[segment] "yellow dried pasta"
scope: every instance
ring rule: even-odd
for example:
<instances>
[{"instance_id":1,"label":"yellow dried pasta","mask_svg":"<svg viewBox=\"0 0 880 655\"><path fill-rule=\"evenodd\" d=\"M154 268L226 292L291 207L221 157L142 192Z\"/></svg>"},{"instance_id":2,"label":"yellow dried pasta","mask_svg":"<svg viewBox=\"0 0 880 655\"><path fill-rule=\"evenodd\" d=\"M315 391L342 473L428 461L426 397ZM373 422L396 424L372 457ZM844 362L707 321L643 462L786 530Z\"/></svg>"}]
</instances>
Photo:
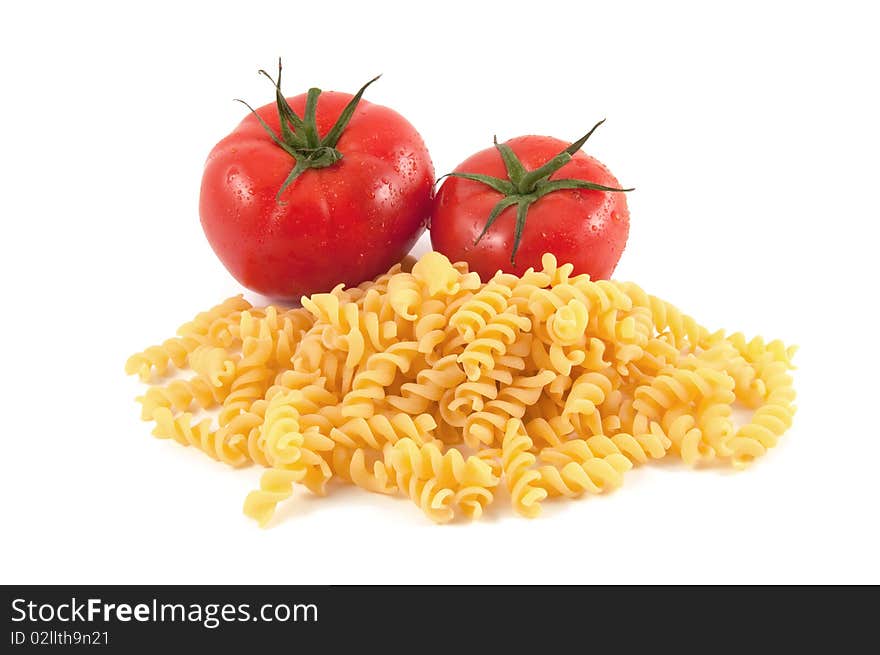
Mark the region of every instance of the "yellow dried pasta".
<instances>
[{"instance_id":1,"label":"yellow dried pasta","mask_svg":"<svg viewBox=\"0 0 880 655\"><path fill-rule=\"evenodd\" d=\"M719 463L742 467L768 450L791 425L795 410L791 371L794 348L737 333L712 332L669 303L628 282L593 281L547 254L540 270L527 269L520 277L500 272L485 284L464 265L433 251L414 262L396 266L372 282L302 298L302 308L253 307L237 295L181 326L178 335L129 358L125 371L148 381L175 368L193 375L150 387L141 398L143 419L155 421L154 435L197 448L232 467L253 462L267 468L258 487L245 500L244 513L266 526L278 504L292 497L298 485L322 495L336 483L356 485L373 493L409 497L435 522L449 522L458 514L474 520L484 514L503 484L516 512L529 517L539 515L542 500L607 492L620 486L627 470L673 454L689 465ZM753 410L749 422L736 426L733 409L737 405ZM217 422L196 413L217 408Z\"/></svg>"}]
</instances>

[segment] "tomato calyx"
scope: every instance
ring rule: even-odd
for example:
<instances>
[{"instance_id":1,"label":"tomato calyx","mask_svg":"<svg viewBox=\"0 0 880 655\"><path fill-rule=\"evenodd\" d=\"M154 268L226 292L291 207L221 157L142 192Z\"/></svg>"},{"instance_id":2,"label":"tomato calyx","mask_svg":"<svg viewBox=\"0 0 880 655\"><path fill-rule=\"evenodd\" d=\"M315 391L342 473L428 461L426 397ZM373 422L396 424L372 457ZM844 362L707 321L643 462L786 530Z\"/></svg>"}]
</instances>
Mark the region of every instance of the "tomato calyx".
<instances>
[{"instance_id":1,"label":"tomato calyx","mask_svg":"<svg viewBox=\"0 0 880 655\"><path fill-rule=\"evenodd\" d=\"M498 150L504 163L508 179L481 174L461 172L452 172L447 175L482 183L505 196L492 209L481 232L474 242L476 246L503 211L509 207L516 205L516 220L510 262L515 266L515 259L524 231L529 207L542 197L557 191L571 189L586 189L613 192L629 192L634 188L616 188L578 179L563 179L549 180L550 176L568 163L605 119L593 126L589 132L538 168L530 171L526 169L514 152L507 144L498 142L497 138L493 138L494 145Z\"/></svg>"},{"instance_id":2,"label":"tomato calyx","mask_svg":"<svg viewBox=\"0 0 880 655\"><path fill-rule=\"evenodd\" d=\"M281 90L282 63L279 57L277 78L273 78L269 73L262 69L257 72L270 80L276 91L276 103L279 115L281 135L277 134L248 103L240 99L235 99L246 106L257 119L274 143L294 158L295 164L276 194L276 201L280 202L280 196L299 176L309 169L330 167L343 158L343 153L336 148L338 141L351 119L366 89L381 76L376 76L361 87L345 107L334 125L324 137L319 136L316 121L316 112L318 99L322 91L318 88L309 88L303 117L298 116L289 105Z\"/></svg>"}]
</instances>

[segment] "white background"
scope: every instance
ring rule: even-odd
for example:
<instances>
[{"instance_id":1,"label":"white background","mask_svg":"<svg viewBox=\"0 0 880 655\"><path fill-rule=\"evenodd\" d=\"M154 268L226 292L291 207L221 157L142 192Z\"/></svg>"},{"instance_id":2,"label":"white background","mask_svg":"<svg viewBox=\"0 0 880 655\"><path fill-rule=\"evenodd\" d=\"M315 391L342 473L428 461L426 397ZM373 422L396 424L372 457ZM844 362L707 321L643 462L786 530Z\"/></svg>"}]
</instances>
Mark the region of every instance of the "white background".
<instances>
[{"instance_id":1,"label":"white background","mask_svg":"<svg viewBox=\"0 0 880 655\"><path fill-rule=\"evenodd\" d=\"M717 582L880 582L877 304L878 186L877 18L869 3L653 3L455 2L436 3L146 3L15 3L5 8L0 33L2 229L2 526L0 583ZM172 334L179 323L240 289L216 260L201 232L196 209L201 169L209 148L244 116L234 97L268 103L272 90L256 72L282 55L288 96L314 86L351 91L377 73L385 74L366 97L399 110L422 132L440 174L498 138L536 132L574 140L600 117L609 118L587 148L637 191L631 194L632 236L617 273L678 304L710 327L728 327L797 343L799 409L794 427L771 453L746 472L691 471L673 464L635 470L622 489L606 497L545 504L544 517L530 522L501 507L482 523L434 526L410 502L344 489L320 500L300 493L270 530L260 530L240 513L243 498L260 478L257 468L232 471L191 449L153 439L133 400L142 388L122 373L128 354Z\"/></svg>"}]
</instances>

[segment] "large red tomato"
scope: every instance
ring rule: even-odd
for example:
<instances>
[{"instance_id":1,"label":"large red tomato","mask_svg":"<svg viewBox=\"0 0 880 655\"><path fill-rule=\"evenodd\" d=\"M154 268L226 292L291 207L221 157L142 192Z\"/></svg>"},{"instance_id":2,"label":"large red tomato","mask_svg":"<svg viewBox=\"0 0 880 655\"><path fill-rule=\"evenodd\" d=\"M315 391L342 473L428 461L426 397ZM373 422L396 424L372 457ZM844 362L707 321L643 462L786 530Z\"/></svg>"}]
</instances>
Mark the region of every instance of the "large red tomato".
<instances>
[{"instance_id":1,"label":"large red tomato","mask_svg":"<svg viewBox=\"0 0 880 655\"><path fill-rule=\"evenodd\" d=\"M210 151L203 176L200 200L201 223L212 247L232 275L247 288L268 296L289 299L328 290L340 282L353 285L378 275L400 260L422 233L430 212L434 170L423 140L411 124L393 110L360 99L366 85L355 95L311 89L309 93L285 99L280 90L280 64L276 88L276 102L256 109Z\"/></svg>"},{"instance_id":2,"label":"large red tomato","mask_svg":"<svg viewBox=\"0 0 880 655\"><path fill-rule=\"evenodd\" d=\"M477 153L462 162L444 182L434 200L430 229L433 247L454 261L463 260L486 281L498 270L520 274L528 267L540 268L542 254L552 252L561 263L573 263L576 273L587 273L594 279L610 278L625 246L629 229L629 214L624 193L617 180L604 165L579 149L595 128L571 145L557 139L543 136L522 136Z\"/></svg>"}]
</instances>

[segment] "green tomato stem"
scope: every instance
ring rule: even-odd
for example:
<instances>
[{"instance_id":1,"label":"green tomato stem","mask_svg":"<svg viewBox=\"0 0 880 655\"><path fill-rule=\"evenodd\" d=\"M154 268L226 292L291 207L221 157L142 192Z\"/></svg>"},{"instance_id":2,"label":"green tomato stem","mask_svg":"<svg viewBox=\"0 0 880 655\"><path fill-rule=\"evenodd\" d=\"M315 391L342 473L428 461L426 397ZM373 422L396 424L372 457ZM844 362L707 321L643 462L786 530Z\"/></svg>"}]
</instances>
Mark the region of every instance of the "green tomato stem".
<instances>
[{"instance_id":1,"label":"green tomato stem","mask_svg":"<svg viewBox=\"0 0 880 655\"><path fill-rule=\"evenodd\" d=\"M505 209L517 205L513 244L510 258L511 264L515 265L515 257L521 243L530 206L543 197L553 192L576 189L612 192L630 192L635 188L617 188L577 179L567 179L549 180L551 176L569 162L577 151L583 146L605 119L593 125L589 132L535 170L528 171L510 147L493 137L493 142L501 157L507 173L507 179L475 173L453 172L446 175L482 183L503 196L492 209L481 232L474 242L476 246Z\"/></svg>"},{"instance_id":2,"label":"green tomato stem","mask_svg":"<svg viewBox=\"0 0 880 655\"><path fill-rule=\"evenodd\" d=\"M280 202L281 194L301 175L308 170L332 166L343 158L343 153L336 148L338 141L349 123L367 87L377 80L380 76L375 77L362 86L349 102L325 137L321 138L317 127L316 116L318 100L322 91L318 88L309 89L303 118L298 116L289 105L281 90L282 63L279 57L277 79L273 77L263 69L258 72L270 80L275 88L281 135L277 134L247 102L237 99L251 111L275 144L294 158L294 165L276 194L276 201Z\"/></svg>"}]
</instances>

